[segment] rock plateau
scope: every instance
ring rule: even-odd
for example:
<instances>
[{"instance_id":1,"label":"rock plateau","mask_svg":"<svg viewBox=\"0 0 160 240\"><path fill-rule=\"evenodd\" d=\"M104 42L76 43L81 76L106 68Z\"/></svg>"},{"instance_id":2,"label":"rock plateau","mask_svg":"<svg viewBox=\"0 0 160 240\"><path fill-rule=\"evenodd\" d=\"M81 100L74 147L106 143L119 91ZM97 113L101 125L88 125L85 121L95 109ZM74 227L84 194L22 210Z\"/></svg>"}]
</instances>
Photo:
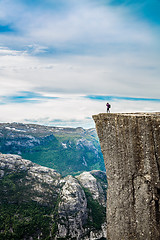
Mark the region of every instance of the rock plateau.
<instances>
[{"instance_id":1,"label":"rock plateau","mask_svg":"<svg viewBox=\"0 0 160 240\"><path fill-rule=\"evenodd\" d=\"M107 172L108 183L107 200L107 240L160 240L160 113L135 113L131 114L127 113L121 114L102 114L93 116L95 121Z\"/></svg>"}]
</instances>

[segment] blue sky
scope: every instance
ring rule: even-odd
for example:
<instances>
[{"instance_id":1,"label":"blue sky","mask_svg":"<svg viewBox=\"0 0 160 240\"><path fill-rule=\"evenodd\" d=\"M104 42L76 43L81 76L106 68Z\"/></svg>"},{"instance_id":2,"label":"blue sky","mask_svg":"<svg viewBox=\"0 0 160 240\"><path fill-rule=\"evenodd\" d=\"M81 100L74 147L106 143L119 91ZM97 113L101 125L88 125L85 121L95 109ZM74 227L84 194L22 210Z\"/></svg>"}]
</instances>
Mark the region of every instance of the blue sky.
<instances>
[{"instance_id":1,"label":"blue sky","mask_svg":"<svg viewBox=\"0 0 160 240\"><path fill-rule=\"evenodd\" d=\"M160 111L160 96L159 92L160 86L160 46L159 42L160 36L160 0L137 0L133 1L129 0L36 0L0 0L0 109L1 113L0 122L10 122L14 121L25 122L36 122L41 124L77 126L90 127L94 126L91 115L101 112L105 112L105 101L111 101L112 112L149 111Z\"/></svg>"}]
</instances>

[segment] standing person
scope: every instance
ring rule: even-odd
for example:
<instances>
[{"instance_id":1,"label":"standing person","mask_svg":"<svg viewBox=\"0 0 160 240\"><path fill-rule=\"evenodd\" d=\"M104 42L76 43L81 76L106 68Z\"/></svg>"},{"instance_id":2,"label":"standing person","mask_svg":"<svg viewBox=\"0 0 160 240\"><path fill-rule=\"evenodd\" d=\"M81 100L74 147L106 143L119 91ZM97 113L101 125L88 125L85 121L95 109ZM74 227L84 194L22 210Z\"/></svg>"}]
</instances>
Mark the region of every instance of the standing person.
<instances>
[{"instance_id":1,"label":"standing person","mask_svg":"<svg viewBox=\"0 0 160 240\"><path fill-rule=\"evenodd\" d=\"M107 108L107 113L111 113L110 112L111 105L108 103L106 104Z\"/></svg>"}]
</instances>

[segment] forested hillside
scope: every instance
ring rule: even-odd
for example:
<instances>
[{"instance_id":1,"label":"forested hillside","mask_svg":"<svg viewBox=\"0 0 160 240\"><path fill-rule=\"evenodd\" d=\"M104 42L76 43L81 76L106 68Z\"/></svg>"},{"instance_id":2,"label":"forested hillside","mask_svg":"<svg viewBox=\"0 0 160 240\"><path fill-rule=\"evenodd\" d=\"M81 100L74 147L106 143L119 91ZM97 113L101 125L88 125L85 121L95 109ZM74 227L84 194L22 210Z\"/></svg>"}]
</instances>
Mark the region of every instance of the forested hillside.
<instances>
[{"instance_id":1,"label":"forested hillside","mask_svg":"<svg viewBox=\"0 0 160 240\"><path fill-rule=\"evenodd\" d=\"M28 159L40 165L55 169L64 176L68 174L75 174L80 173L83 171L100 170L105 171L104 163L97 135L95 129L90 129L86 130L82 128L72 128L52 127L32 124L8 123L2 123L0 126L0 152L4 153L17 154L21 155L23 158Z\"/></svg>"}]
</instances>

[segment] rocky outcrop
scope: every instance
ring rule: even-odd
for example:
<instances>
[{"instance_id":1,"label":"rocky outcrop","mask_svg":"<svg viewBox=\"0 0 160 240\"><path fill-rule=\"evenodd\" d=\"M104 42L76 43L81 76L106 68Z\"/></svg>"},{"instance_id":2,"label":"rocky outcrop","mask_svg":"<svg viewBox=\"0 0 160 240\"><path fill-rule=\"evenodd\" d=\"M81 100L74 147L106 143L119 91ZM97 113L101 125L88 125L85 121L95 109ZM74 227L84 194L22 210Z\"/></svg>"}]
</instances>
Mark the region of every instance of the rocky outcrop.
<instances>
[{"instance_id":1,"label":"rocky outcrop","mask_svg":"<svg viewBox=\"0 0 160 240\"><path fill-rule=\"evenodd\" d=\"M4 154L0 154L0 202L1 220L7 216L8 223L6 219L4 226L3 221L0 222L0 239L12 239L16 240L31 239L61 239L90 240L105 239L106 234L105 211L105 207L107 182L105 173L100 171L85 172L75 177L70 175L64 178L54 170L34 163L28 160L22 159L19 155ZM11 209L11 213L7 213L7 209ZM40 221L38 225L37 227L37 221Z\"/></svg>"},{"instance_id":2,"label":"rocky outcrop","mask_svg":"<svg viewBox=\"0 0 160 240\"><path fill-rule=\"evenodd\" d=\"M5 200L9 203L15 203L20 202L20 203L28 201L35 201L41 204L46 205L54 206L54 205L57 200L61 185L60 182L61 175L54 170L35 164L28 160L22 159L19 155L4 154L0 154L0 171L2 180L9 177L13 176L13 181L10 180L13 189L10 189L10 186L4 188L1 186L1 197L0 201L2 204ZM13 190L11 195L8 198L10 190ZM19 194L15 192L18 190Z\"/></svg>"},{"instance_id":3,"label":"rocky outcrop","mask_svg":"<svg viewBox=\"0 0 160 240\"><path fill-rule=\"evenodd\" d=\"M59 218L58 225L58 230L57 234L56 239L60 238L65 239L67 238L81 240L81 239L88 240L106 239L106 224L104 216L105 216L106 198L107 181L105 173L100 171L92 171L90 172L85 172L75 177L71 176L68 176L61 180L64 184L61 191L59 204L58 211ZM99 217L100 215L100 219L95 219L94 210ZM92 174L98 175L96 179ZM98 220L98 225L100 226L96 225ZM96 187L99 186L99 188Z\"/></svg>"},{"instance_id":4,"label":"rocky outcrop","mask_svg":"<svg viewBox=\"0 0 160 240\"><path fill-rule=\"evenodd\" d=\"M121 239L126 240L160 240L160 113L135 113L133 114L101 114L93 116L95 121L107 172L108 183L107 202L107 240L114 240Z\"/></svg>"},{"instance_id":5,"label":"rocky outcrop","mask_svg":"<svg viewBox=\"0 0 160 240\"><path fill-rule=\"evenodd\" d=\"M88 214L87 203L87 199L85 195L84 191L81 187L81 186L75 178L71 176L67 176L64 180L63 179L64 183L60 196L60 201L58 211L59 216L58 231L58 237L63 238L67 238L65 237L80 239L84 233L84 225L87 224Z\"/></svg>"},{"instance_id":6,"label":"rocky outcrop","mask_svg":"<svg viewBox=\"0 0 160 240\"><path fill-rule=\"evenodd\" d=\"M84 188L88 189L91 193L93 197L94 200L96 200L105 207L106 205L106 197L107 181L106 174L104 172L100 171L94 171L94 170L90 172L84 172L76 177L80 182Z\"/></svg>"}]
</instances>

